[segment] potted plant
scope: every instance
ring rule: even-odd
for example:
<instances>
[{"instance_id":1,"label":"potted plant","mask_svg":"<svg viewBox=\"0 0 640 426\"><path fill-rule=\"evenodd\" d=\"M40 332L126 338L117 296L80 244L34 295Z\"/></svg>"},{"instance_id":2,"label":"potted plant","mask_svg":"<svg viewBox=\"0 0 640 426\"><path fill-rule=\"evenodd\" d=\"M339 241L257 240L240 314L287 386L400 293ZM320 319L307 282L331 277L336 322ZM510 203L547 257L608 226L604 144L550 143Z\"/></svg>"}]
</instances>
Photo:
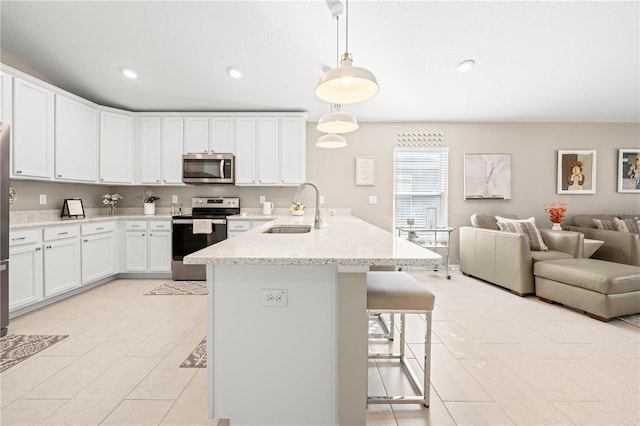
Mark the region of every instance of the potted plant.
<instances>
[{"instance_id":1,"label":"potted plant","mask_svg":"<svg viewBox=\"0 0 640 426\"><path fill-rule=\"evenodd\" d=\"M290 209L291 214L295 216L300 216L304 215L305 205L299 202L297 202L291 204Z\"/></svg>"},{"instance_id":2,"label":"potted plant","mask_svg":"<svg viewBox=\"0 0 640 426\"><path fill-rule=\"evenodd\" d=\"M144 192L139 198L141 198L144 204L144 214L147 215L154 215L155 213L155 201L159 200L160 198L148 192Z\"/></svg>"}]
</instances>

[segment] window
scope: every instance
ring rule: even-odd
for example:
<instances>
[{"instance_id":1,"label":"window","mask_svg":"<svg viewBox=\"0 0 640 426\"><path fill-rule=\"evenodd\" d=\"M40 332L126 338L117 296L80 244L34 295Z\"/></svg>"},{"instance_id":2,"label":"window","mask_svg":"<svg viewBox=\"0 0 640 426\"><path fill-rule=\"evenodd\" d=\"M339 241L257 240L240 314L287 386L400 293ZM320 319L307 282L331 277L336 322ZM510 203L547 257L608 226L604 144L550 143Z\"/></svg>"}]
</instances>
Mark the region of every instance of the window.
<instances>
[{"instance_id":1,"label":"window","mask_svg":"<svg viewBox=\"0 0 640 426\"><path fill-rule=\"evenodd\" d=\"M394 226L407 226L407 219L414 219L413 226L417 228L448 227L448 148L395 148L394 153Z\"/></svg>"}]
</instances>

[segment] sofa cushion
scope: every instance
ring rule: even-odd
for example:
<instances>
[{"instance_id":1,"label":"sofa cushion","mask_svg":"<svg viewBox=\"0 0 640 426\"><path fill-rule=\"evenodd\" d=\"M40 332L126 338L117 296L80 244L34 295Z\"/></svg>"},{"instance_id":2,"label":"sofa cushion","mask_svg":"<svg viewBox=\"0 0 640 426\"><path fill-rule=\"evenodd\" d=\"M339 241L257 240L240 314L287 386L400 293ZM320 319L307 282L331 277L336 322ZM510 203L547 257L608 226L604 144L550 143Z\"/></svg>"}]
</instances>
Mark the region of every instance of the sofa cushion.
<instances>
[{"instance_id":1,"label":"sofa cushion","mask_svg":"<svg viewBox=\"0 0 640 426\"><path fill-rule=\"evenodd\" d=\"M616 217L614 219L617 231L631 233L638 233L638 218L627 218L621 219Z\"/></svg>"},{"instance_id":2,"label":"sofa cushion","mask_svg":"<svg viewBox=\"0 0 640 426\"><path fill-rule=\"evenodd\" d=\"M592 219L598 229L603 230L611 230L616 231L617 229L615 220L611 219L599 219L596 218Z\"/></svg>"},{"instance_id":3,"label":"sofa cushion","mask_svg":"<svg viewBox=\"0 0 640 426\"><path fill-rule=\"evenodd\" d=\"M601 260L582 258L571 258L534 263L534 272L535 276L605 294L619 294L640 291L640 267Z\"/></svg>"},{"instance_id":4,"label":"sofa cushion","mask_svg":"<svg viewBox=\"0 0 640 426\"><path fill-rule=\"evenodd\" d=\"M593 220L594 219L604 219L611 220L614 218L610 215L577 215L572 218L573 226L591 228L597 228Z\"/></svg>"},{"instance_id":5,"label":"sofa cushion","mask_svg":"<svg viewBox=\"0 0 640 426\"><path fill-rule=\"evenodd\" d=\"M534 263L540 261L551 260L555 260L569 258L569 259L574 257L569 254L564 252L552 250L545 251L532 251L531 254Z\"/></svg>"},{"instance_id":6,"label":"sofa cushion","mask_svg":"<svg viewBox=\"0 0 640 426\"><path fill-rule=\"evenodd\" d=\"M497 223L496 216L489 215L485 214L476 213L471 216L471 223L473 227L486 229L499 230ZM505 214L502 216L511 219L517 219L517 216L510 214Z\"/></svg>"},{"instance_id":7,"label":"sofa cushion","mask_svg":"<svg viewBox=\"0 0 640 426\"><path fill-rule=\"evenodd\" d=\"M540 233L535 224L535 218L531 217L527 219L520 220L507 218L500 216L495 216L497 224L501 231L512 232L527 235L529 242L530 249L534 251L544 251L548 250Z\"/></svg>"}]
</instances>

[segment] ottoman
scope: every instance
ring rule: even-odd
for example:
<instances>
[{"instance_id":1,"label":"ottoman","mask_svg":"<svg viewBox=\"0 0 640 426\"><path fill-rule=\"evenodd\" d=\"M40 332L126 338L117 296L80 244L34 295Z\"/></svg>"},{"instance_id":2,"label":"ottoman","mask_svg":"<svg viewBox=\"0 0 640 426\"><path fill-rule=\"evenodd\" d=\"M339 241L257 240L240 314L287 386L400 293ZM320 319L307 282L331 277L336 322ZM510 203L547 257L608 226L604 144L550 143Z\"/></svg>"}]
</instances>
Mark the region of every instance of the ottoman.
<instances>
[{"instance_id":1,"label":"ottoman","mask_svg":"<svg viewBox=\"0 0 640 426\"><path fill-rule=\"evenodd\" d=\"M571 258L537 262L534 264L535 290L536 295L543 301L560 303L569 307L576 308L601 321L607 321L618 316L640 313L640 267L631 265L587 258Z\"/></svg>"}]
</instances>

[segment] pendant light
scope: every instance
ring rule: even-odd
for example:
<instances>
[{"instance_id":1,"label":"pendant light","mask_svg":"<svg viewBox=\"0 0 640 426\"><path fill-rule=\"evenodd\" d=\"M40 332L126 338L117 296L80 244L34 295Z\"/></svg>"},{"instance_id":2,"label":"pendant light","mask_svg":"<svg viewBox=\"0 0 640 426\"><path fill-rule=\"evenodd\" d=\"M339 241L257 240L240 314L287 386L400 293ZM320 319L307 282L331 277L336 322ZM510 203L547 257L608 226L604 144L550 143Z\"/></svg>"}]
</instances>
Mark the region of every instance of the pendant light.
<instances>
[{"instance_id":1,"label":"pendant light","mask_svg":"<svg viewBox=\"0 0 640 426\"><path fill-rule=\"evenodd\" d=\"M346 138L342 136L335 134L329 134L322 136L317 139L316 146L320 148L341 148L347 146Z\"/></svg>"},{"instance_id":2,"label":"pendant light","mask_svg":"<svg viewBox=\"0 0 640 426\"><path fill-rule=\"evenodd\" d=\"M352 115L340 112L340 104L332 104L332 112L321 117L317 124L317 130L327 133L346 133L354 131L358 129L358 124L356 118Z\"/></svg>"},{"instance_id":3,"label":"pendant light","mask_svg":"<svg viewBox=\"0 0 640 426\"><path fill-rule=\"evenodd\" d=\"M348 0L346 0L346 50L342 57L340 66L325 72L319 80L316 90L316 95L323 100L335 104L348 104L360 102L370 99L378 93L379 87L376 78L371 72L364 68L353 66L353 60L351 55L348 51L348 24L349 17L348 4Z\"/></svg>"}]
</instances>

